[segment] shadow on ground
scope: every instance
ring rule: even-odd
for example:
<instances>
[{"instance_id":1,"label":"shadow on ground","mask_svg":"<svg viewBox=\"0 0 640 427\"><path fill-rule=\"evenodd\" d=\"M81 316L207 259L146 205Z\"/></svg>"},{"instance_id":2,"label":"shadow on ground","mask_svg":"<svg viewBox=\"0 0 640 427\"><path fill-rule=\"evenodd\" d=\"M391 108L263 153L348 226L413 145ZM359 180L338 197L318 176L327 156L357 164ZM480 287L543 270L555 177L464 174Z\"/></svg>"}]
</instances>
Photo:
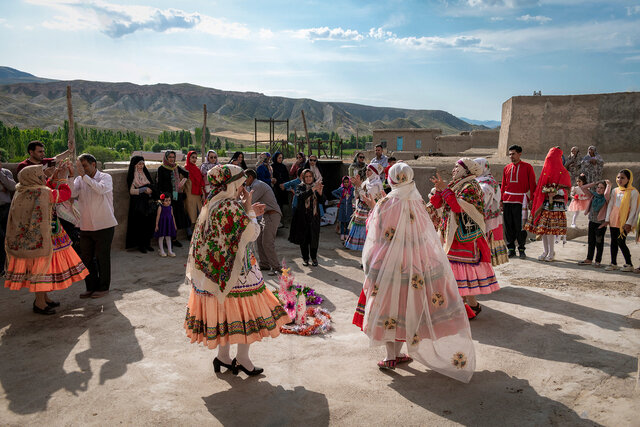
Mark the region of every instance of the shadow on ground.
<instances>
[{"instance_id":1,"label":"shadow on ground","mask_svg":"<svg viewBox=\"0 0 640 427\"><path fill-rule=\"evenodd\" d=\"M281 386L275 386L266 381L255 378L236 377L224 372L217 377L228 382L230 386L228 390L203 397L206 406L210 413L224 426L246 426L251 425L274 426L296 425L315 426L328 426L330 417L328 402L325 395L305 389L302 385L288 391ZM258 419L256 414L260 414Z\"/></svg>"},{"instance_id":2,"label":"shadow on ground","mask_svg":"<svg viewBox=\"0 0 640 427\"><path fill-rule=\"evenodd\" d=\"M547 425L592 426L599 424L581 418L576 412L563 404L538 394L529 384L527 380L518 378L501 371L483 371L475 373L469 384L461 383L432 371L422 372L409 367L401 368L415 375L402 375L398 372L387 372L392 379L390 386L402 396L412 402L435 414L462 425L485 426L516 425ZM475 396L472 400L462 396ZM415 420L416 425L420 424L420 420Z\"/></svg>"},{"instance_id":3,"label":"shadow on ground","mask_svg":"<svg viewBox=\"0 0 640 427\"><path fill-rule=\"evenodd\" d=\"M134 328L129 321L117 308L112 300L105 299L104 302L92 302L88 304L78 301L76 305L46 319L40 316L26 316L14 318L12 324L2 337L0 344L0 379L12 412L20 414L29 414L45 411L52 395L59 390L65 390L74 394L88 389L89 382L94 375L90 361L106 360L99 369L99 383L103 384L108 380L118 378L126 373L128 364L142 360L143 354L134 333ZM65 367L65 361L79 341L80 336L89 333L89 348L77 354L76 359L79 369L69 371L69 366ZM33 353L38 353L37 359L33 358Z\"/></svg>"}]
</instances>

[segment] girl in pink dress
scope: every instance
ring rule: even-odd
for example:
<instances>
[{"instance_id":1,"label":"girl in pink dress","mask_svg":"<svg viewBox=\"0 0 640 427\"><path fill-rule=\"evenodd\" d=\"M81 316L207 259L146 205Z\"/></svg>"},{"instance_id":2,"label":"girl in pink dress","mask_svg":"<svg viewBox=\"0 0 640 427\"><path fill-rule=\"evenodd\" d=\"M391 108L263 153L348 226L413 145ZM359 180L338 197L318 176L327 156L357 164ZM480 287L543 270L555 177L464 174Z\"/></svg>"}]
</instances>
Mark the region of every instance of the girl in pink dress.
<instances>
[{"instance_id":1,"label":"girl in pink dress","mask_svg":"<svg viewBox=\"0 0 640 427\"><path fill-rule=\"evenodd\" d=\"M587 179L585 175L581 173L575 180L575 185L571 189L571 193L572 200L569 205L568 210L573 212L571 227L574 228L576 227L576 220L579 213L584 211L588 208L590 200L590 196L586 193L582 187L583 186L587 185Z\"/></svg>"},{"instance_id":2,"label":"girl in pink dress","mask_svg":"<svg viewBox=\"0 0 640 427\"><path fill-rule=\"evenodd\" d=\"M386 346L387 357L378 363L379 369L395 369L397 364L410 362L414 359L434 370L463 382L469 382L475 367L475 354L466 312L457 290L455 278L426 209L426 204L417 190L413 178L413 170L406 163L397 163L389 169L389 180L392 191L375 205L371 196L366 199L373 209L367 221L367 235L362 257L365 277L362 291L353 321L369 337L371 346ZM407 346L408 355L399 352L405 342Z\"/></svg>"}]
</instances>

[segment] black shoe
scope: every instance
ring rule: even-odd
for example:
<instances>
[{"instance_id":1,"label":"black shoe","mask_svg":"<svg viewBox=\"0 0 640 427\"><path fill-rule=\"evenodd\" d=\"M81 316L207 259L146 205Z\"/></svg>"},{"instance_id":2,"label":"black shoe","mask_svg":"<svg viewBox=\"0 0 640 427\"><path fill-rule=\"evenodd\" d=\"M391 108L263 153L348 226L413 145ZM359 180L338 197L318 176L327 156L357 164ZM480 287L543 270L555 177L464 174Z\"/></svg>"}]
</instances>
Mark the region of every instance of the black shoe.
<instances>
[{"instance_id":1,"label":"black shoe","mask_svg":"<svg viewBox=\"0 0 640 427\"><path fill-rule=\"evenodd\" d=\"M520 251L519 252L519 258L522 259L526 259L526 255L524 250Z\"/></svg>"},{"instance_id":2,"label":"black shoe","mask_svg":"<svg viewBox=\"0 0 640 427\"><path fill-rule=\"evenodd\" d=\"M153 247L149 246L145 246L147 247L145 248L148 252L152 252L154 251Z\"/></svg>"},{"instance_id":3,"label":"black shoe","mask_svg":"<svg viewBox=\"0 0 640 427\"><path fill-rule=\"evenodd\" d=\"M139 247L139 252L144 253L142 254L146 254L147 253L147 249L144 247Z\"/></svg>"},{"instance_id":4,"label":"black shoe","mask_svg":"<svg viewBox=\"0 0 640 427\"><path fill-rule=\"evenodd\" d=\"M183 245L177 240L173 241L172 242L173 246L178 247L182 247Z\"/></svg>"},{"instance_id":5,"label":"black shoe","mask_svg":"<svg viewBox=\"0 0 640 427\"><path fill-rule=\"evenodd\" d=\"M213 361L214 373L219 373L221 369L219 368L224 367L228 370L232 371L234 368L234 364L227 364L221 361L216 357Z\"/></svg>"},{"instance_id":6,"label":"black shoe","mask_svg":"<svg viewBox=\"0 0 640 427\"><path fill-rule=\"evenodd\" d=\"M47 306L53 308L55 308L60 306L60 302L50 301L48 303L47 301Z\"/></svg>"},{"instance_id":7,"label":"black shoe","mask_svg":"<svg viewBox=\"0 0 640 427\"><path fill-rule=\"evenodd\" d=\"M56 311L51 307L47 305L44 309L42 309L36 306L35 302L34 301L33 308L33 312L38 314L47 315L52 315L56 313Z\"/></svg>"},{"instance_id":8,"label":"black shoe","mask_svg":"<svg viewBox=\"0 0 640 427\"><path fill-rule=\"evenodd\" d=\"M309 266L309 260L303 260L303 264L301 265L305 266Z\"/></svg>"},{"instance_id":9,"label":"black shoe","mask_svg":"<svg viewBox=\"0 0 640 427\"><path fill-rule=\"evenodd\" d=\"M476 306L469 306L473 311L477 316L481 311L482 310L480 305L478 302Z\"/></svg>"},{"instance_id":10,"label":"black shoe","mask_svg":"<svg viewBox=\"0 0 640 427\"><path fill-rule=\"evenodd\" d=\"M255 368L251 371L247 370L245 367L237 363L236 359L234 358L232 362L233 370L233 375L237 375L239 371L240 370L249 376L255 376L260 374L264 372L264 368L259 368L253 367Z\"/></svg>"},{"instance_id":11,"label":"black shoe","mask_svg":"<svg viewBox=\"0 0 640 427\"><path fill-rule=\"evenodd\" d=\"M508 256L509 258L513 258L516 257L516 253L515 249L509 249Z\"/></svg>"},{"instance_id":12,"label":"black shoe","mask_svg":"<svg viewBox=\"0 0 640 427\"><path fill-rule=\"evenodd\" d=\"M314 259L313 261L312 259L312 266L318 266L318 261Z\"/></svg>"}]
</instances>

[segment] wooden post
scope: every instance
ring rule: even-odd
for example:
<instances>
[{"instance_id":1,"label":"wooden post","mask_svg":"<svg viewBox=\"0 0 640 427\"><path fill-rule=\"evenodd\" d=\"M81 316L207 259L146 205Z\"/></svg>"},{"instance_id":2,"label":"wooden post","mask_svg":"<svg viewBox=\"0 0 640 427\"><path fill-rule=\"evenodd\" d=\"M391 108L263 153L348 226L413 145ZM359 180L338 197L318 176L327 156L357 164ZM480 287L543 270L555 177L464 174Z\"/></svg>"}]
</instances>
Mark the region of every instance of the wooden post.
<instances>
[{"instance_id":1,"label":"wooden post","mask_svg":"<svg viewBox=\"0 0 640 427\"><path fill-rule=\"evenodd\" d=\"M304 112L305 111L301 110L301 113L304 127L306 140L307 141L308 149L308 155L309 157L312 153L311 148L311 142L310 142L308 133L306 121Z\"/></svg>"},{"instance_id":2,"label":"wooden post","mask_svg":"<svg viewBox=\"0 0 640 427\"><path fill-rule=\"evenodd\" d=\"M257 119L254 118L254 153L256 160L257 158Z\"/></svg>"},{"instance_id":3,"label":"wooden post","mask_svg":"<svg viewBox=\"0 0 640 427\"><path fill-rule=\"evenodd\" d=\"M72 107L71 92L71 88L68 84L67 89L67 102L69 123L68 142L68 147L69 153L72 157L74 161L76 157L76 149L75 132L73 112Z\"/></svg>"},{"instance_id":4,"label":"wooden post","mask_svg":"<svg viewBox=\"0 0 640 427\"><path fill-rule=\"evenodd\" d=\"M204 115L203 124L201 142L201 149L202 163L204 163L206 159L205 158L206 154L205 149L206 138L207 116L207 108L205 103L203 106L203 117Z\"/></svg>"}]
</instances>

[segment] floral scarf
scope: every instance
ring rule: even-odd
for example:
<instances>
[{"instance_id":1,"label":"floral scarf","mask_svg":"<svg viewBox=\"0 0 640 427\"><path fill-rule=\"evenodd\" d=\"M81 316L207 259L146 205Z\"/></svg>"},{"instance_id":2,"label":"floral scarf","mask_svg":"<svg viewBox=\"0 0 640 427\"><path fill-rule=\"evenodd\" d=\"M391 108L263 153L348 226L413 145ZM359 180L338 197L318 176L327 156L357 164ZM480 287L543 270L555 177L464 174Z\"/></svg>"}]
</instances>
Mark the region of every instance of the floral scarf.
<instances>
[{"instance_id":1,"label":"floral scarf","mask_svg":"<svg viewBox=\"0 0 640 427\"><path fill-rule=\"evenodd\" d=\"M166 151L164 157L162 167L172 171L171 178L171 185L173 189L172 196L173 200L178 200L178 194L180 191L179 185L181 180L178 168L178 166L175 162L171 163L169 162L168 157L171 154L177 154L173 151Z\"/></svg>"},{"instance_id":2,"label":"floral scarf","mask_svg":"<svg viewBox=\"0 0 640 427\"><path fill-rule=\"evenodd\" d=\"M196 224L190 248L187 269L187 277L192 280L204 279L203 287L214 295L221 303L237 282L246 256L246 246L248 242L242 239L244 232L251 220L242 205L235 197L237 189L246 179L241 167L226 164L213 167L208 174L208 179L212 187L210 202L204 206Z\"/></svg>"},{"instance_id":3,"label":"floral scarf","mask_svg":"<svg viewBox=\"0 0 640 427\"><path fill-rule=\"evenodd\" d=\"M8 219L5 243L5 248L8 256L27 260L26 273L31 277L43 274L47 271L53 251L51 232L52 211L51 190L43 184L45 177L42 165L36 165L23 168L18 175L19 182L16 187L16 192L12 201Z\"/></svg>"}]
</instances>

